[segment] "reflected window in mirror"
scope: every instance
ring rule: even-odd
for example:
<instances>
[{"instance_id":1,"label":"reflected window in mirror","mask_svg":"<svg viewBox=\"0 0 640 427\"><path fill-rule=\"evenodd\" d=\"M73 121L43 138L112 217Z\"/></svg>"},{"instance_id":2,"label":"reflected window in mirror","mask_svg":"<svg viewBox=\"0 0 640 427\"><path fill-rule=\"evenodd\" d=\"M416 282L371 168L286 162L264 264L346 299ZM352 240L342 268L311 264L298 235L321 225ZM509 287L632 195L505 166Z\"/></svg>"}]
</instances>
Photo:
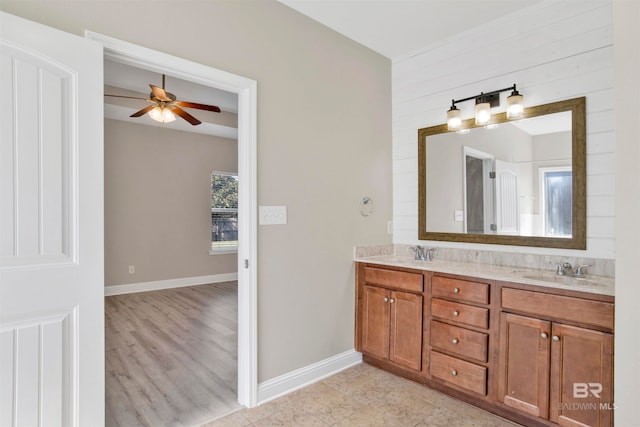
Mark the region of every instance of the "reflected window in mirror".
<instances>
[{"instance_id":1,"label":"reflected window in mirror","mask_svg":"<svg viewBox=\"0 0 640 427\"><path fill-rule=\"evenodd\" d=\"M541 186L541 195L543 218L543 223L544 235L552 237L561 237L566 238L571 237L572 230L571 221L572 181L572 174L570 166L563 168L540 168Z\"/></svg>"}]
</instances>

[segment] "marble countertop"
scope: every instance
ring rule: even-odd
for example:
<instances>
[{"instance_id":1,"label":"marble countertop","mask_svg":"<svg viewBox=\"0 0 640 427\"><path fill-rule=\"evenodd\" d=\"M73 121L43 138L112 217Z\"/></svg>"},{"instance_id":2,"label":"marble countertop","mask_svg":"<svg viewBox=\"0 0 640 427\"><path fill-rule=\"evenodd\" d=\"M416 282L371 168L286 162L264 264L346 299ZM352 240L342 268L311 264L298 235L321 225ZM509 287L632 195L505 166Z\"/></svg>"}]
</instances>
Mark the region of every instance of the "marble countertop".
<instances>
[{"instance_id":1,"label":"marble countertop","mask_svg":"<svg viewBox=\"0 0 640 427\"><path fill-rule=\"evenodd\" d=\"M490 280L508 281L523 284L597 294L611 296L615 296L615 279L608 277L592 276L588 275L584 278L576 278L556 275L554 271L490 265L477 263L469 263L439 260L428 261L416 260L411 257L392 255L379 255L356 258L355 262L359 262L407 268L469 276Z\"/></svg>"}]
</instances>

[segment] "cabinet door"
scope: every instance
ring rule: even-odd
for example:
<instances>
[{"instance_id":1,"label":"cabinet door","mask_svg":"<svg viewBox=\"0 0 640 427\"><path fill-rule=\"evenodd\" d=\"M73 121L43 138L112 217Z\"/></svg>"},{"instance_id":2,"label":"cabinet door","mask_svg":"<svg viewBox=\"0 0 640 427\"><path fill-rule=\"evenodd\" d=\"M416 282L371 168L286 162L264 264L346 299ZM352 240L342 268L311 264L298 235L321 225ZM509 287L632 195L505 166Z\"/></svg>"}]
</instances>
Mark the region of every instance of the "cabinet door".
<instances>
[{"instance_id":1,"label":"cabinet door","mask_svg":"<svg viewBox=\"0 0 640 427\"><path fill-rule=\"evenodd\" d=\"M403 292L392 291L390 301L391 315L390 326L391 330L390 335L390 360L404 366L417 370L421 370L423 319L423 299L421 295L414 294Z\"/></svg>"},{"instance_id":2,"label":"cabinet door","mask_svg":"<svg viewBox=\"0 0 640 427\"><path fill-rule=\"evenodd\" d=\"M507 405L529 414L547 419L549 415L549 369L551 324L547 321L505 313L501 313L500 338L500 358L498 374L498 399Z\"/></svg>"},{"instance_id":3,"label":"cabinet door","mask_svg":"<svg viewBox=\"0 0 640 427\"><path fill-rule=\"evenodd\" d=\"M550 400L551 406L550 419L563 426L612 426L613 410L613 387L612 374L613 338L611 334L560 324L553 324L551 348L551 391Z\"/></svg>"},{"instance_id":4,"label":"cabinet door","mask_svg":"<svg viewBox=\"0 0 640 427\"><path fill-rule=\"evenodd\" d=\"M390 307L389 300L391 292L385 289L371 286L363 286L363 306L364 314L363 318L362 343L362 351L377 357L388 359L389 355L389 323Z\"/></svg>"}]
</instances>

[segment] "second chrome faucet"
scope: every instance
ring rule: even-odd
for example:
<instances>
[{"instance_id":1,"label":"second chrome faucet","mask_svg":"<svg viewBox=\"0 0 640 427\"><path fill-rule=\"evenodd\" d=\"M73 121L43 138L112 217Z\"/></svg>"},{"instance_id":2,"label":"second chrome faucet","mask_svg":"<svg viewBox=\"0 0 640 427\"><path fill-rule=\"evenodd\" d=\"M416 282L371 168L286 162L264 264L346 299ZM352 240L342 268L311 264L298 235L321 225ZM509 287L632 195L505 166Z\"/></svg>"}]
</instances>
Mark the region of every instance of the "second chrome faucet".
<instances>
[{"instance_id":1,"label":"second chrome faucet","mask_svg":"<svg viewBox=\"0 0 640 427\"><path fill-rule=\"evenodd\" d=\"M413 251L415 255L414 259L418 260L427 261L432 261L433 259L433 252L437 251L436 250L435 248L428 248L417 245L417 246L411 248Z\"/></svg>"},{"instance_id":2,"label":"second chrome faucet","mask_svg":"<svg viewBox=\"0 0 640 427\"><path fill-rule=\"evenodd\" d=\"M574 270L571 264L567 262L562 263L557 263L556 265L557 267L556 274L562 276L568 276L572 277L581 278L586 277L584 272L585 268L591 266L587 264L581 264Z\"/></svg>"}]
</instances>

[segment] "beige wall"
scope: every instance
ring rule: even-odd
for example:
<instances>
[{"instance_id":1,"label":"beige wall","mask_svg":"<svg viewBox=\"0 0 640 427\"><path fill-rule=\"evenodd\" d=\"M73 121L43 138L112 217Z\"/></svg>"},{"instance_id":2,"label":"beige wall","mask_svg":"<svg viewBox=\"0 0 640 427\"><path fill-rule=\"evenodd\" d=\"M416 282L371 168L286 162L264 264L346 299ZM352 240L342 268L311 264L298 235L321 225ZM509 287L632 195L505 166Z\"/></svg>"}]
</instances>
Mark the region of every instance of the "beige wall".
<instances>
[{"instance_id":1,"label":"beige wall","mask_svg":"<svg viewBox=\"0 0 640 427\"><path fill-rule=\"evenodd\" d=\"M106 119L105 124L105 286L230 273L237 272L237 254L209 255L211 240L210 198L211 192L210 176L212 171L237 173L237 141L228 139ZM135 274L128 274L129 265L135 265Z\"/></svg>"},{"instance_id":2,"label":"beige wall","mask_svg":"<svg viewBox=\"0 0 640 427\"><path fill-rule=\"evenodd\" d=\"M340 35L273 0L212 1L59 1L0 1L1 10L80 35L87 29L254 79L258 82L258 203L264 205L287 205L289 223L284 226L263 226L258 229L258 359L259 381L267 380L353 348L354 308L354 272L352 258L352 245L390 243L392 237L386 233L386 222L391 219L391 65L389 60ZM371 196L377 208L372 216L362 217L357 207L363 196Z\"/></svg>"},{"instance_id":3,"label":"beige wall","mask_svg":"<svg viewBox=\"0 0 640 427\"><path fill-rule=\"evenodd\" d=\"M640 47L637 42L640 38L640 2L616 0L613 4L613 17L615 65L616 151L616 273L615 400L616 404L615 421L616 426L636 426L640 421L640 405L638 405L638 390L640 386L640 295L640 284L638 271L638 256L640 252L640 150L638 127L640 120L640 107L637 101L640 97Z\"/></svg>"}]
</instances>

